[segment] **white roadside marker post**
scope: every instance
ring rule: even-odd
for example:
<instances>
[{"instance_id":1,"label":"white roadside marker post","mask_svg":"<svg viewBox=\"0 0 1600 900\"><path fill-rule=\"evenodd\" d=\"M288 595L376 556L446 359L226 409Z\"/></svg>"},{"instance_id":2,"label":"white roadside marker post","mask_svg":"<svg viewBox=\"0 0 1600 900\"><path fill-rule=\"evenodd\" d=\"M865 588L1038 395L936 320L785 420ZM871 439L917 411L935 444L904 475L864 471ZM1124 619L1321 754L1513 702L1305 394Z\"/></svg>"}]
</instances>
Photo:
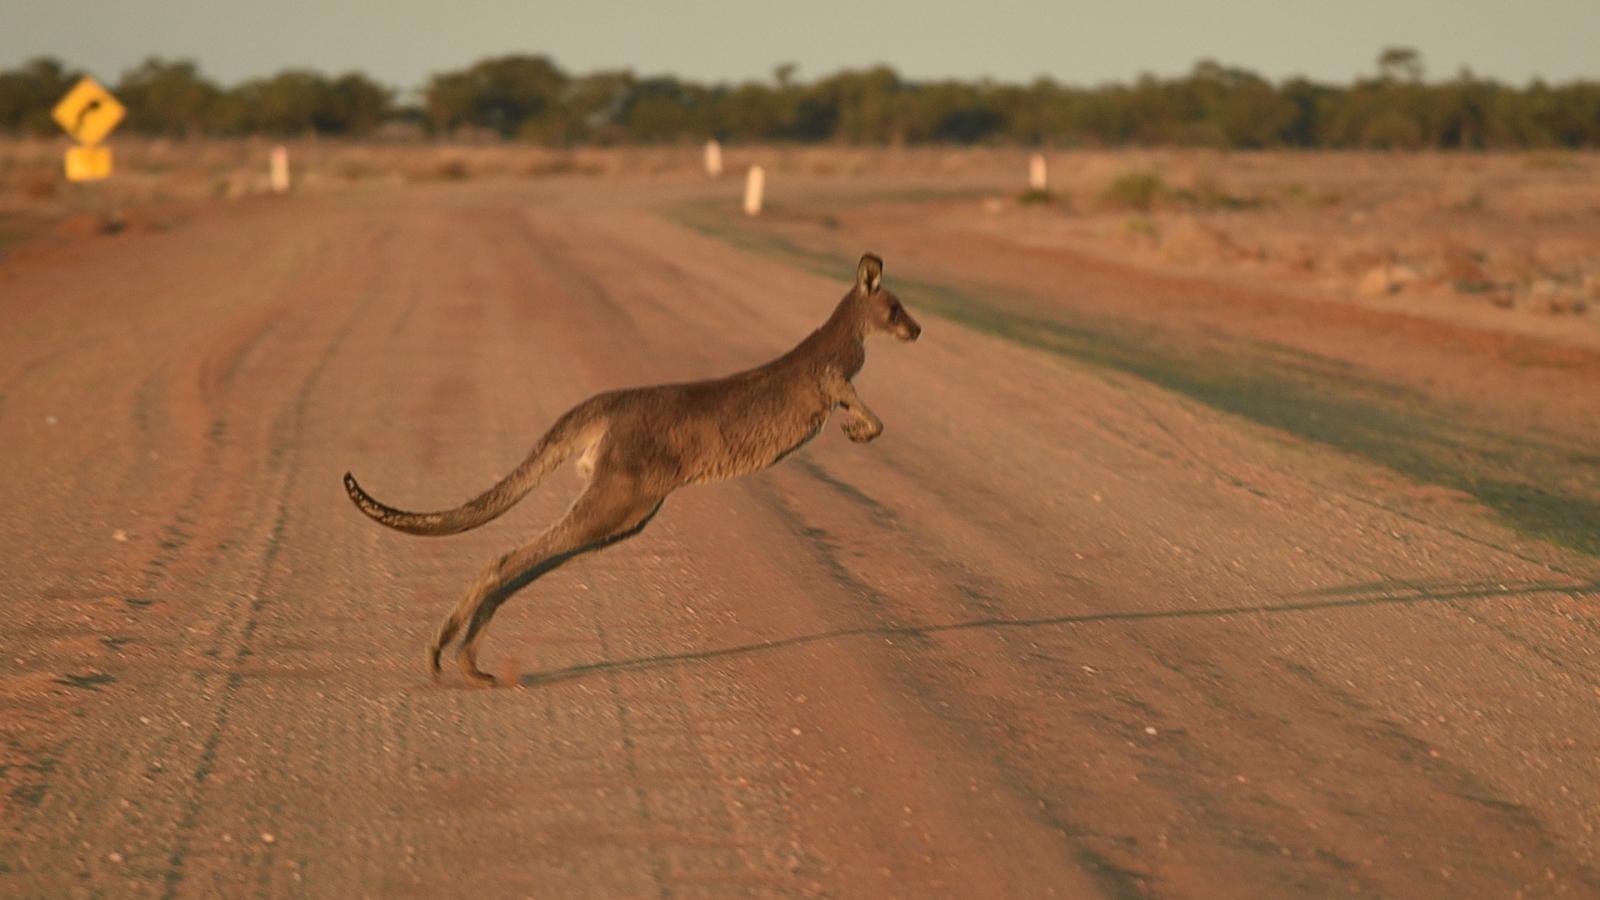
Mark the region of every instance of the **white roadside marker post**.
<instances>
[{"instance_id":1,"label":"white roadside marker post","mask_svg":"<svg viewBox=\"0 0 1600 900\"><path fill-rule=\"evenodd\" d=\"M1045 157L1041 154L1033 154L1030 160L1029 167L1029 190L1039 192L1045 192L1048 188L1047 169Z\"/></svg>"},{"instance_id":2,"label":"white roadside marker post","mask_svg":"<svg viewBox=\"0 0 1600 900\"><path fill-rule=\"evenodd\" d=\"M722 151L719 142L713 139L706 143L704 151L704 162L705 170L710 178L719 178L723 169Z\"/></svg>"},{"instance_id":3,"label":"white roadside marker post","mask_svg":"<svg viewBox=\"0 0 1600 900\"><path fill-rule=\"evenodd\" d=\"M761 213L762 207L764 187L764 169L758 165L749 168L744 198L744 212L749 216L757 216Z\"/></svg>"},{"instance_id":4,"label":"white roadside marker post","mask_svg":"<svg viewBox=\"0 0 1600 900\"><path fill-rule=\"evenodd\" d=\"M275 194L286 194L290 187L290 176L288 154L287 148L281 144L273 148L270 155L270 189Z\"/></svg>"}]
</instances>

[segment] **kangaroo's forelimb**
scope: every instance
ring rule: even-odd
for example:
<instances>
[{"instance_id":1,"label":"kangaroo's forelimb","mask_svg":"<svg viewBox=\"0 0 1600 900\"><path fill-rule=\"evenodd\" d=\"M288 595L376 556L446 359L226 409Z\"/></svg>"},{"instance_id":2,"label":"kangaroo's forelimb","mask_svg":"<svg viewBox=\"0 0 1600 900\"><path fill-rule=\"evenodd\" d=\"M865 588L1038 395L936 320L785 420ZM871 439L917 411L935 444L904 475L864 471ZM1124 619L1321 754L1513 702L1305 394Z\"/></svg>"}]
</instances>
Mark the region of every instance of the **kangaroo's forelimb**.
<instances>
[{"instance_id":1,"label":"kangaroo's forelimb","mask_svg":"<svg viewBox=\"0 0 1600 900\"><path fill-rule=\"evenodd\" d=\"M862 443L868 442L879 436L884 429L883 422L877 416L860 398L852 384L848 380L840 379L834 390L836 402L848 415L841 425L841 429L853 442Z\"/></svg>"}]
</instances>

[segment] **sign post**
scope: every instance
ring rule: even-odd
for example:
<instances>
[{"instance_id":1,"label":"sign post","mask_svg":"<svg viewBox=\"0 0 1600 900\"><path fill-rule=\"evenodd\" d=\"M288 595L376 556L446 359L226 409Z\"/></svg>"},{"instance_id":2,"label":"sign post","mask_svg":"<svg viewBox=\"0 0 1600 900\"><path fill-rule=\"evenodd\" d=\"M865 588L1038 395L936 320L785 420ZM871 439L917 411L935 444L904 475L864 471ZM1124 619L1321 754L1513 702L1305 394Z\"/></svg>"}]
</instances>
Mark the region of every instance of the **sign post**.
<instances>
[{"instance_id":1,"label":"sign post","mask_svg":"<svg viewBox=\"0 0 1600 900\"><path fill-rule=\"evenodd\" d=\"M720 177L723 167L723 163L721 147L719 142L713 139L707 142L704 149L704 165L706 173L712 178Z\"/></svg>"},{"instance_id":2,"label":"sign post","mask_svg":"<svg viewBox=\"0 0 1600 900\"><path fill-rule=\"evenodd\" d=\"M764 182L764 170L759 164L748 169L746 187L744 197L744 213L749 216L760 216L763 204Z\"/></svg>"},{"instance_id":3,"label":"sign post","mask_svg":"<svg viewBox=\"0 0 1600 900\"><path fill-rule=\"evenodd\" d=\"M1045 157L1041 154L1035 154L1030 158L1029 169L1029 190L1042 193L1048 189L1047 167Z\"/></svg>"},{"instance_id":4,"label":"sign post","mask_svg":"<svg viewBox=\"0 0 1600 900\"><path fill-rule=\"evenodd\" d=\"M288 153L287 148L281 144L273 148L270 155L269 176L270 188L274 194L286 194L290 188L290 173Z\"/></svg>"},{"instance_id":5,"label":"sign post","mask_svg":"<svg viewBox=\"0 0 1600 900\"><path fill-rule=\"evenodd\" d=\"M112 170L111 150L101 144L126 116L126 108L92 77L84 76L53 108L52 117L79 145L68 150L65 160L66 175L70 181L93 181L108 178Z\"/></svg>"}]
</instances>

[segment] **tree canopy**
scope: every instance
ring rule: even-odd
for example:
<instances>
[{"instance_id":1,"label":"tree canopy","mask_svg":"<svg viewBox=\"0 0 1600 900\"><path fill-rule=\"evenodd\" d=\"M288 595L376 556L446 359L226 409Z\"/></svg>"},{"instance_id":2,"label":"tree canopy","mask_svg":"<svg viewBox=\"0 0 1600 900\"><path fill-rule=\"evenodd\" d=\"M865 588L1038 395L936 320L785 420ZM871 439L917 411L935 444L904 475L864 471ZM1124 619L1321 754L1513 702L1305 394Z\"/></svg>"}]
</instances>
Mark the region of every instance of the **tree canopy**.
<instances>
[{"instance_id":1,"label":"tree canopy","mask_svg":"<svg viewBox=\"0 0 1600 900\"><path fill-rule=\"evenodd\" d=\"M710 137L736 141L828 142L849 144L970 143L1071 146L1177 145L1246 148L1269 147L1495 149L1546 147L1600 147L1600 80L1514 87L1464 71L1449 80L1425 81L1423 60L1412 47L1386 47L1376 56L1373 74L1343 86L1296 78L1274 82L1246 69L1204 59L1183 77L1144 76L1131 83L1078 88L1043 79L1027 84L906 79L887 66L850 69L802 82L793 63L777 65L771 79L706 85L667 75L641 76L625 69L572 75L542 54L511 54L435 74L420 88L416 105L398 105L395 91L355 71L335 77L294 68L226 88L205 77L194 61L151 58L109 86L130 109L124 129L158 135L365 135L392 119L417 122L431 134L525 140L548 144L698 141ZM0 73L0 132L50 133L49 109L81 74L57 59L41 58Z\"/></svg>"}]
</instances>

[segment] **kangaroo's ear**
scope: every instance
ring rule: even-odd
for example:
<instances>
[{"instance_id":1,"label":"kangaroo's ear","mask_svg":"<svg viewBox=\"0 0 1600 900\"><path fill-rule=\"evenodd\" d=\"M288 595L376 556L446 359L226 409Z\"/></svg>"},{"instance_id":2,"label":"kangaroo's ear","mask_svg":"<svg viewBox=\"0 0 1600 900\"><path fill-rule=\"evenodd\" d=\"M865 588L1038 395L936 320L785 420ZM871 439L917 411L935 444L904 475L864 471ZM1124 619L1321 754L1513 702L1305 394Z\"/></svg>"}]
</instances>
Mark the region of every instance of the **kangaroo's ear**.
<instances>
[{"instance_id":1,"label":"kangaroo's ear","mask_svg":"<svg viewBox=\"0 0 1600 900\"><path fill-rule=\"evenodd\" d=\"M883 270L883 261L874 254L868 253L861 257L858 267L856 288L863 293L870 294L877 292L881 285Z\"/></svg>"}]
</instances>

